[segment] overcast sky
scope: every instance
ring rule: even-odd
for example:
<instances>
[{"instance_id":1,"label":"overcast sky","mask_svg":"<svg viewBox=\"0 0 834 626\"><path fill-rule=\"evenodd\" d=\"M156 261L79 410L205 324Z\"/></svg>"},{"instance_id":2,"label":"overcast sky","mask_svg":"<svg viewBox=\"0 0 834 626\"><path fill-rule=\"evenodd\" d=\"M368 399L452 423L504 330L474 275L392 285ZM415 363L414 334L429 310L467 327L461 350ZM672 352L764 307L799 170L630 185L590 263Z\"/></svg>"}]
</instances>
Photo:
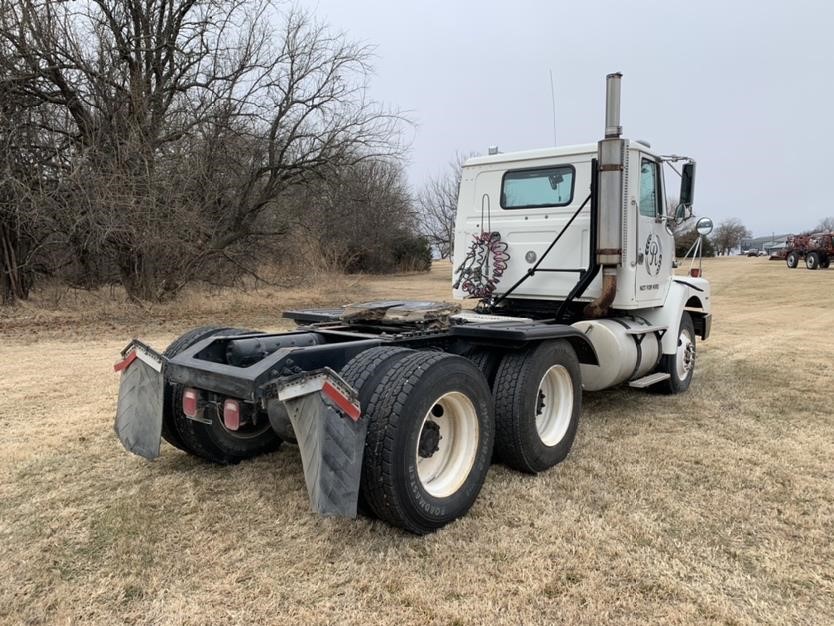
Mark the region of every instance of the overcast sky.
<instances>
[{"instance_id":1,"label":"overcast sky","mask_svg":"<svg viewBox=\"0 0 834 626\"><path fill-rule=\"evenodd\" d=\"M556 138L559 145L598 141L604 126L604 76L613 70L624 73L622 121L626 137L646 139L660 152L685 154L698 160L695 213L721 219L738 216L757 235L801 231L834 214L834 199L827 186L834 176L834 1L713 1L556 1L306 0L302 3L332 28L376 47L375 74L371 87L372 97L408 111L416 123L407 174L416 188L429 176L440 174L457 152L484 152L492 144L504 151L525 150L554 144L549 70L553 71L556 94ZM667 177L670 190L679 182Z\"/></svg>"}]
</instances>

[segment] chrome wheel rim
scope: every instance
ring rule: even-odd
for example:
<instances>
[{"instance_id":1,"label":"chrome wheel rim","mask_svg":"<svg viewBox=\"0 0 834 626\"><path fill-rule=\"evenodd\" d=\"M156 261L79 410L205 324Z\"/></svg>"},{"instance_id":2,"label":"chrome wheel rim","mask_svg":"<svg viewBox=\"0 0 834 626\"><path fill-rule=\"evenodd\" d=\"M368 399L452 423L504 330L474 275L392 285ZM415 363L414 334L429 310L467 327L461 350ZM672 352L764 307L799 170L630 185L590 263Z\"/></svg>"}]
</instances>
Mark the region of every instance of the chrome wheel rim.
<instances>
[{"instance_id":1,"label":"chrome wheel rim","mask_svg":"<svg viewBox=\"0 0 834 626\"><path fill-rule=\"evenodd\" d=\"M435 498L445 498L457 492L470 474L476 459L479 435L479 424L475 406L467 396L459 392L448 392L437 399L423 418L415 452L418 479L426 492Z\"/></svg>"},{"instance_id":2,"label":"chrome wheel rim","mask_svg":"<svg viewBox=\"0 0 834 626\"><path fill-rule=\"evenodd\" d=\"M688 330L681 330L679 337L676 355L676 369L679 380L685 380L692 371L694 367L695 353L695 343Z\"/></svg>"},{"instance_id":3,"label":"chrome wheel rim","mask_svg":"<svg viewBox=\"0 0 834 626\"><path fill-rule=\"evenodd\" d=\"M562 440L567 432L573 411L573 386L570 372L562 365L553 365L545 373L541 380L538 388L536 404L536 428L541 441L547 446L554 446Z\"/></svg>"}]
</instances>

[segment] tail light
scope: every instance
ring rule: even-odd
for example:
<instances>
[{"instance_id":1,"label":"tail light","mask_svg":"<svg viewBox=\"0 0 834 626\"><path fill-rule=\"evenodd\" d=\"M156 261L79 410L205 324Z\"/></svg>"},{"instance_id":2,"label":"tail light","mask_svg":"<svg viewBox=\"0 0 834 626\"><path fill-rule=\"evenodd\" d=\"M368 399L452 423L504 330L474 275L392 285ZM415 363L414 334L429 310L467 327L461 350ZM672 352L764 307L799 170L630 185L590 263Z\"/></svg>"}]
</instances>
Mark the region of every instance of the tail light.
<instances>
[{"instance_id":1,"label":"tail light","mask_svg":"<svg viewBox=\"0 0 834 626\"><path fill-rule=\"evenodd\" d=\"M192 388L187 388L183 390L182 403L182 410L186 417L191 418L197 417L198 413L198 406L199 394L197 390Z\"/></svg>"},{"instance_id":2,"label":"tail light","mask_svg":"<svg viewBox=\"0 0 834 626\"><path fill-rule=\"evenodd\" d=\"M223 421L226 428L232 431L237 431L240 426L240 405L238 401L233 399L226 399L223 406Z\"/></svg>"}]
</instances>

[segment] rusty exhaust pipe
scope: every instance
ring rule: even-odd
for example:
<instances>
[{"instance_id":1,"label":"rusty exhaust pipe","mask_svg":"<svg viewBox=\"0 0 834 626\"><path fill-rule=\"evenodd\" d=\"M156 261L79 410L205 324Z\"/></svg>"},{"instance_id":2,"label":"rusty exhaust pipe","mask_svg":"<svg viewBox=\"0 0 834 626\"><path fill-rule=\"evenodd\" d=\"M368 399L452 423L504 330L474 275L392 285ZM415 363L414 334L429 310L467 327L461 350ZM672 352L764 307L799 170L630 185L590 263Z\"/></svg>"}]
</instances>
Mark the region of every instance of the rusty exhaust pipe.
<instances>
[{"instance_id":1,"label":"rusty exhaust pipe","mask_svg":"<svg viewBox=\"0 0 834 626\"><path fill-rule=\"evenodd\" d=\"M587 305L583 311L584 316L589 319L596 319L604 317L609 312L611 304L616 296L617 286L617 280L616 269L603 268L603 280L602 291L599 297Z\"/></svg>"}]
</instances>

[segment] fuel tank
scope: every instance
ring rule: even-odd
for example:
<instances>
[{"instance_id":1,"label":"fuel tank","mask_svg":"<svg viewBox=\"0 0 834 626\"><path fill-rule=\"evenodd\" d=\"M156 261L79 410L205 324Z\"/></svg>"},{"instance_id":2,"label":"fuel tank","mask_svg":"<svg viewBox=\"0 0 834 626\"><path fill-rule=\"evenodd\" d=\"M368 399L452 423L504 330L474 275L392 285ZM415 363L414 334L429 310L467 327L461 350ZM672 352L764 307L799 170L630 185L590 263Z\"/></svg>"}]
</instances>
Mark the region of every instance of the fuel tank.
<instances>
[{"instance_id":1,"label":"fuel tank","mask_svg":"<svg viewBox=\"0 0 834 626\"><path fill-rule=\"evenodd\" d=\"M660 359L661 353L660 338L657 332L642 330L651 326L644 320L628 317L594 320L586 320L574 323L573 326L583 332L595 348L599 361L599 366L581 365L582 385L584 390L593 391L608 388L629 380L633 380L646 375L655 369Z\"/></svg>"}]
</instances>

